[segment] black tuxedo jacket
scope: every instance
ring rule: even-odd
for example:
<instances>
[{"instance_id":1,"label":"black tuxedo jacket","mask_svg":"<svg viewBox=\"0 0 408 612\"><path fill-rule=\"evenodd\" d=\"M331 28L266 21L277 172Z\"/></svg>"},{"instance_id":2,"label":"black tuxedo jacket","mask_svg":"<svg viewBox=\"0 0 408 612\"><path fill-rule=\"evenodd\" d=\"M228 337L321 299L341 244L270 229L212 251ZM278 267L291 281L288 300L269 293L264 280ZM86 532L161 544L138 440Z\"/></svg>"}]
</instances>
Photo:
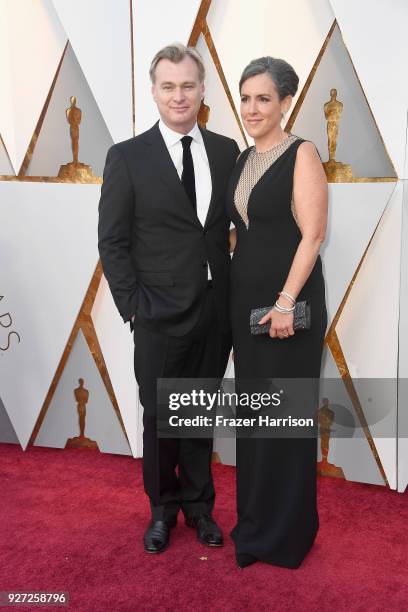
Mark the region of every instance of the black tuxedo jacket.
<instances>
[{"instance_id":1,"label":"black tuxedo jacket","mask_svg":"<svg viewBox=\"0 0 408 612\"><path fill-rule=\"evenodd\" d=\"M207 217L203 228L187 196L157 124L139 136L111 146L107 154L99 207L98 244L103 270L116 305L125 323L134 315L141 325L174 336L182 336L190 331L198 319L202 296L207 284L207 260L210 265L221 325L229 329L228 301L230 256L229 251L229 223L225 210L225 198L227 183L239 153L238 147L235 141L207 130L201 130L209 162L212 182L212 195Z\"/></svg>"}]
</instances>

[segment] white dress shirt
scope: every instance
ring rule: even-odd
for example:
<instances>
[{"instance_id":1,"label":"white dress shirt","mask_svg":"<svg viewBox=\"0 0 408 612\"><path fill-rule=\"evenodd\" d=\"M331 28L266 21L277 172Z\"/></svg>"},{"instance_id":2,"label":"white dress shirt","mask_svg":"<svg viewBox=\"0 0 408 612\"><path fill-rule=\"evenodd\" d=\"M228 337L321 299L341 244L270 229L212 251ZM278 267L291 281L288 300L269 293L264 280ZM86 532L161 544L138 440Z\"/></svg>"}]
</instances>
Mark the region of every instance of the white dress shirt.
<instances>
[{"instance_id":1,"label":"white dress shirt","mask_svg":"<svg viewBox=\"0 0 408 612\"><path fill-rule=\"evenodd\" d=\"M191 147L191 151L194 167L197 214L199 220L203 226L207 216L211 198L212 188L211 174L207 155L202 135L198 126L197 122L192 129L187 135L192 137ZM159 122L159 128L176 169L181 180L183 169L183 147L180 139L185 135L174 131L170 128L161 120ZM208 265L208 278L211 278L210 270Z\"/></svg>"}]
</instances>

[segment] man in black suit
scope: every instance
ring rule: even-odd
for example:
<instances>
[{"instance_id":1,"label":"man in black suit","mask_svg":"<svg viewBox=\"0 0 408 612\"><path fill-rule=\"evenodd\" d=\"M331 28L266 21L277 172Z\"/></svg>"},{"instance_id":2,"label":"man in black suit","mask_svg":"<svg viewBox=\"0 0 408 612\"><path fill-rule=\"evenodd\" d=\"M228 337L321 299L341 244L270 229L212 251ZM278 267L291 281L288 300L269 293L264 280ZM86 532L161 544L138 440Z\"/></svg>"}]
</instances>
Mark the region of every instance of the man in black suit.
<instances>
[{"instance_id":1,"label":"man in black suit","mask_svg":"<svg viewBox=\"0 0 408 612\"><path fill-rule=\"evenodd\" d=\"M166 47L157 53L151 64L152 93L160 114L160 121L143 134L112 146L108 151L99 208L99 250L104 271L117 307L124 321L129 321L135 342L134 367L144 412L143 455L143 473L145 490L150 499L152 517L144 537L145 551L162 552L168 546L170 529L176 524L179 510L183 511L187 525L196 528L198 539L205 544L218 547L224 543L222 533L211 515L215 495L211 472L212 440L200 438L190 439L170 439L157 437L157 378L221 378L224 373L231 345L228 306L229 263L229 223L225 213L225 196L228 180L239 152L236 141L198 127L197 116L204 93L204 66L201 58L195 49L176 44Z\"/></svg>"}]
</instances>

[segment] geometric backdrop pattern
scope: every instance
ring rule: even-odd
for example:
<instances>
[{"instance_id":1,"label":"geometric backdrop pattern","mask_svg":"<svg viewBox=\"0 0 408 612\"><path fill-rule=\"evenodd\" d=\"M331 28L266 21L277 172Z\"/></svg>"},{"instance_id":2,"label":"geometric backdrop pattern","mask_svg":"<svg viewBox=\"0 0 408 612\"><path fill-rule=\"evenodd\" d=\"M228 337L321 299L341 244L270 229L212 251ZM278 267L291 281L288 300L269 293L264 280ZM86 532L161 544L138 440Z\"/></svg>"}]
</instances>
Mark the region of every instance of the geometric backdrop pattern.
<instances>
[{"instance_id":1,"label":"geometric backdrop pattern","mask_svg":"<svg viewBox=\"0 0 408 612\"><path fill-rule=\"evenodd\" d=\"M255 0L250 4L233 0L141 1L90 0L80 5L62 0L0 0L0 65L4 76L0 99L0 211L8 226L0 225L1 258L6 270L0 293L0 397L16 435L24 449L28 443L61 446L69 439L79 437L81 444L95 442L100 450L141 456L141 407L136 404L137 389L132 373L133 340L128 328L121 323L98 264L96 229L102 163L109 145L145 130L157 119L157 111L151 99L148 69L153 53L164 44L177 40L197 46L209 67L205 102L209 108L208 128L233 136L242 148L252 144L240 121L238 82L242 69L252 59L267 54L287 59L300 75L299 91L283 125L317 144L323 162L328 160L325 119L322 105L329 100L333 87L342 105L337 158L352 167L354 180L330 184L329 234L322 253L325 271L329 314L323 374L340 377L355 409L355 417L364 426L365 438L357 441L331 440L328 460L343 470L344 478L371 482L404 490L408 480L408 463L404 443L397 445L399 426L403 426L397 386L408 371L406 320L400 315L407 304L405 272L408 244L406 229L406 143L408 87L404 74L407 45L404 28L408 18L408 6L403 1L350 3L345 0L292 0L286 4ZM359 399L357 377L386 377L395 381L395 389L385 398L396 427L391 441L379 440L368 424L369 408ZM57 168L69 161L69 128L65 116L68 95L77 95L82 114L79 160L94 167L94 185L74 184L56 178ZM214 459L234 464L233 441L218 439ZM71 57L70 73L62 66ZM229 362L227 375L233 375L233 361ZM52 149L52 166L46 158ZM56 105L58 91L65 91Z\"/></svg>"},{"instance_id":2,"label":"geometric backdrop pattern","mask_svg":"<svg viewBox=\"0 0 408 612\"><path fill-rule=\"evenodd\" d=\"M403 0L396 0L391 3L386 0L378 0L374 3L369 0L360 0L352 5L346 0L330 0L331 4L360 81L393 164L400 179L408 179L407 168L404 164L406 160L406 126L408 106L408 81L405 76L404 65L408 56L407 19L407 3Z\"/></svg>"}]
</instances>

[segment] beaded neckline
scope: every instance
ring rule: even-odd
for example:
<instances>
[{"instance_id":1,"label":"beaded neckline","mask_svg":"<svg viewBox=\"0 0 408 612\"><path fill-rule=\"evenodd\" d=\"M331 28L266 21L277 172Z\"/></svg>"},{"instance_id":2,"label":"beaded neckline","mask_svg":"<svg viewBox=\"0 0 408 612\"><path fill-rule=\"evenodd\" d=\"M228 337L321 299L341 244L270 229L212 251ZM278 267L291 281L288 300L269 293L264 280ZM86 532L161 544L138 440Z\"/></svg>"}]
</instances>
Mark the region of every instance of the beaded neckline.
<instances>
[{"instance_id":1,"label":"beaded neckline","mask_svg":"<svg viewBox=\"0 0 408 612\"><path fill-rule=\"evenodd\" d=\"M288 133L288 137L268 151L257 153L255 147L251 147L248 155L244 163L234 194L234 203L239 214L247 229L249 229L248 207L249 199L254 188L258 182L262 177L271 167L290 147L295 141L300 140L298 136ZM293 201L291 203L292 213L295 220L297 222Z\"/></svg>"},{"instance_id":2,"label":"beaded neckline","mask_svg":"<svg viewBox=\"0 0 408 612\"><path fill-rule=\"evenodd\" d=\"M281 142L274 145L269 149L265 151L258 151L257 152L255 144L253 147L253 152L255 155L259 155L261 156L265 155L274 151L280 147L286 146L287 141L295 140L298 138L295 136L290 132L288 132L288 136L281 141Z\"/></svg>"}]
</instances>

